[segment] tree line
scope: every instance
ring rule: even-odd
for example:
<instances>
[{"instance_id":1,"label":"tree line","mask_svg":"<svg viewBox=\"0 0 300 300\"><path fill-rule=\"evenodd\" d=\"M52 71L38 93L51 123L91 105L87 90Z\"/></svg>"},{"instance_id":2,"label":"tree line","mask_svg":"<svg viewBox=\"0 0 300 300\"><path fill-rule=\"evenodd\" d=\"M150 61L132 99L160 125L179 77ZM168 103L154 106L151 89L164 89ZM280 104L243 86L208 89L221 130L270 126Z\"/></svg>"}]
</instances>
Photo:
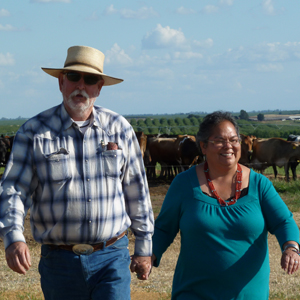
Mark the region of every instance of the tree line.
<instances>
[{"instance_id":1,"label":"tree line","mask_svg":"<svg viewBox=\"0 0 300 300\"><path fill-rule=\"evenodd\" d=\"M184 117L166 118L168 117L154 118L149 117L143 118L129 118L128 120L136 132L137 131L142 131L146 134L163 134L176 135L183 134L196 135L203 118L198 115L191 114L190 116ZM259 122L264 120L264 116L261 112L257 115L258 121L251 121L248 114L245 110L241 110L240 115L236 116L237 122L240 129L240 133L247 135L253 135L259 138L264 138L277 137L285 139L291 134L300 135L300 125L299 121L291 121L289 124L281 122L280 124L273 122L268 123Z\"/></svg>"}]
</instances>

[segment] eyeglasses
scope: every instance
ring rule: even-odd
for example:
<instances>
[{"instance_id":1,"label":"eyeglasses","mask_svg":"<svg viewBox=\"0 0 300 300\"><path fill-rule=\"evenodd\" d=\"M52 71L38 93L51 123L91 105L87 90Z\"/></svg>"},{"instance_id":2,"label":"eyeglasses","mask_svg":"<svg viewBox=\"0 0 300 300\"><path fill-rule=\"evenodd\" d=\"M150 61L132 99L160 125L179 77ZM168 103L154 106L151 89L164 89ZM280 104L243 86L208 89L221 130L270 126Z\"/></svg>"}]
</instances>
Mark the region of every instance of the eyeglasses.
<instances>
[{"instance_id":1,"label":"eyeglasses","mask_svg":"<svg viewBox=\"0 0 300 300\"><path fill-rule=\"evenodd\" d=\"M231 146L235 147L239 145L240 143L240 139L238 138L234 138L229 140L219 139L213 140L209 140L207 141L213 144L217 147L224 147L227 143L231 144Z\"/></svg>"},{"instance_id":2,"label":"eyeglasses","mask_svg":"<svg viewBox=\"0 0 300 300\"><path fill-rule=\"evenodd\" d=\"M87 85L94 85L98 83L102 78L103 77L95 75L89 74L83 75L77 72L67 72L66 74L65 72L67 79L71 82L78 82L83 76L84 82Z\"/></svg>"}]
</instances>

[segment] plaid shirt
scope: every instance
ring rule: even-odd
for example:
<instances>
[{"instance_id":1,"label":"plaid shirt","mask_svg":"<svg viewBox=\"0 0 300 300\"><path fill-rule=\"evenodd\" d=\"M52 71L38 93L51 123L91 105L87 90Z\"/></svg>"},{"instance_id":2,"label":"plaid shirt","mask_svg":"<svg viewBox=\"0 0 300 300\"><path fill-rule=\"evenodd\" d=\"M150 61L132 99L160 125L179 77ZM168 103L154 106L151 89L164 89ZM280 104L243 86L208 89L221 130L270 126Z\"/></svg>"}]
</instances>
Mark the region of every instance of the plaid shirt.
<instances>
[{"instance_id":1,"label":"plaid shirt","mask_svg":"<svg viewBox=\"0 0 300 300\"><path fill-rule=\"evenodd\" d=\"M37 115L25 123L16 134L10 159L2 179L2 191L0 199L0 236L4 241L6 249L12 242L25 241L23 234L24 219L29 208L32 232L36 241L43 244L76 244L80 243L93 244L107 240L120 234L130 227L136 237L135 246L135 255L148 256L152 254L153 215L142 157L134 131L128 122L121 116L111 111L94 105L92 117L92 124L83 136L76 124L67 113L62 104ZM119 150L107 150L107 142L117 143Z\"/></svg>"}]
</instances>

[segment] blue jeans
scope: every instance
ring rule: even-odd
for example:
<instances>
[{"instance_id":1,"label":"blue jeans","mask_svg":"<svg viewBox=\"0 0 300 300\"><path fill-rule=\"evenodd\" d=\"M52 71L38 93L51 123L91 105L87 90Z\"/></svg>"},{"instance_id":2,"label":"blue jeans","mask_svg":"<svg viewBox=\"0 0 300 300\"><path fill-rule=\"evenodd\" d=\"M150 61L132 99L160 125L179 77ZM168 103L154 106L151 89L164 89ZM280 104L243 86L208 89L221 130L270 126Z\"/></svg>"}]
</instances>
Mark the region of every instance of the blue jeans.
<instances>
[{"instance_id":1,"label":"blue jeans","mask_svg":"<svg viewBox=\"0 0 300 300\"><path fill-rule=\"evenodd\" d=\"M41 286L44 294L45 300L99 300L130 300L130 285L131 277L129 268L130 260L128 245L128 238L125 236L112 245L88 255L77 255L71 251L57 249L53 250L48 245L42 245L41 252L41 259L39 265L39 270L41 277Z\"/></svg>"}]
</instances>

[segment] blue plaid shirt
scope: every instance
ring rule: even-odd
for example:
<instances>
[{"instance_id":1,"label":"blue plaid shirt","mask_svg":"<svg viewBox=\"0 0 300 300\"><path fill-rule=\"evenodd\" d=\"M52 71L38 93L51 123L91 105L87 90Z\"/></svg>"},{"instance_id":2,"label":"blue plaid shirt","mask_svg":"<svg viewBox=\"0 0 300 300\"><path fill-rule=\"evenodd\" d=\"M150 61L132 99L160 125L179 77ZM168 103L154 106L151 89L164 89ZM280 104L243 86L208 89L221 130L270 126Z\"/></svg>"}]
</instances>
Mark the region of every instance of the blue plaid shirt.
<instances>
[{"instance_id":1,"label":"blue plaid shirt","mask_svg":"<svg viewBox=\"0 0 300 300\"><path fill-rule=\"evenodd\" d=\"M135 255L150 256L152 252L152 237L154 220L146 177L141 153L134 131L128 122L121 116L111 111L94 105L91 124L83 136L76 124L66 112L63 103L37 115L25 123L16 134L10 159L2 179L2 191L0 199L0 236L4 241L5 249L13 242L25 241L23 234L24 219L29 208L32 232L36 241L43 244L76 244L80 243L93 244L107 240L120 234L130 227L135 236ZM106 146L108 142L118 143L118 150L107 150Z\"/></svg>"}]
</instances>

